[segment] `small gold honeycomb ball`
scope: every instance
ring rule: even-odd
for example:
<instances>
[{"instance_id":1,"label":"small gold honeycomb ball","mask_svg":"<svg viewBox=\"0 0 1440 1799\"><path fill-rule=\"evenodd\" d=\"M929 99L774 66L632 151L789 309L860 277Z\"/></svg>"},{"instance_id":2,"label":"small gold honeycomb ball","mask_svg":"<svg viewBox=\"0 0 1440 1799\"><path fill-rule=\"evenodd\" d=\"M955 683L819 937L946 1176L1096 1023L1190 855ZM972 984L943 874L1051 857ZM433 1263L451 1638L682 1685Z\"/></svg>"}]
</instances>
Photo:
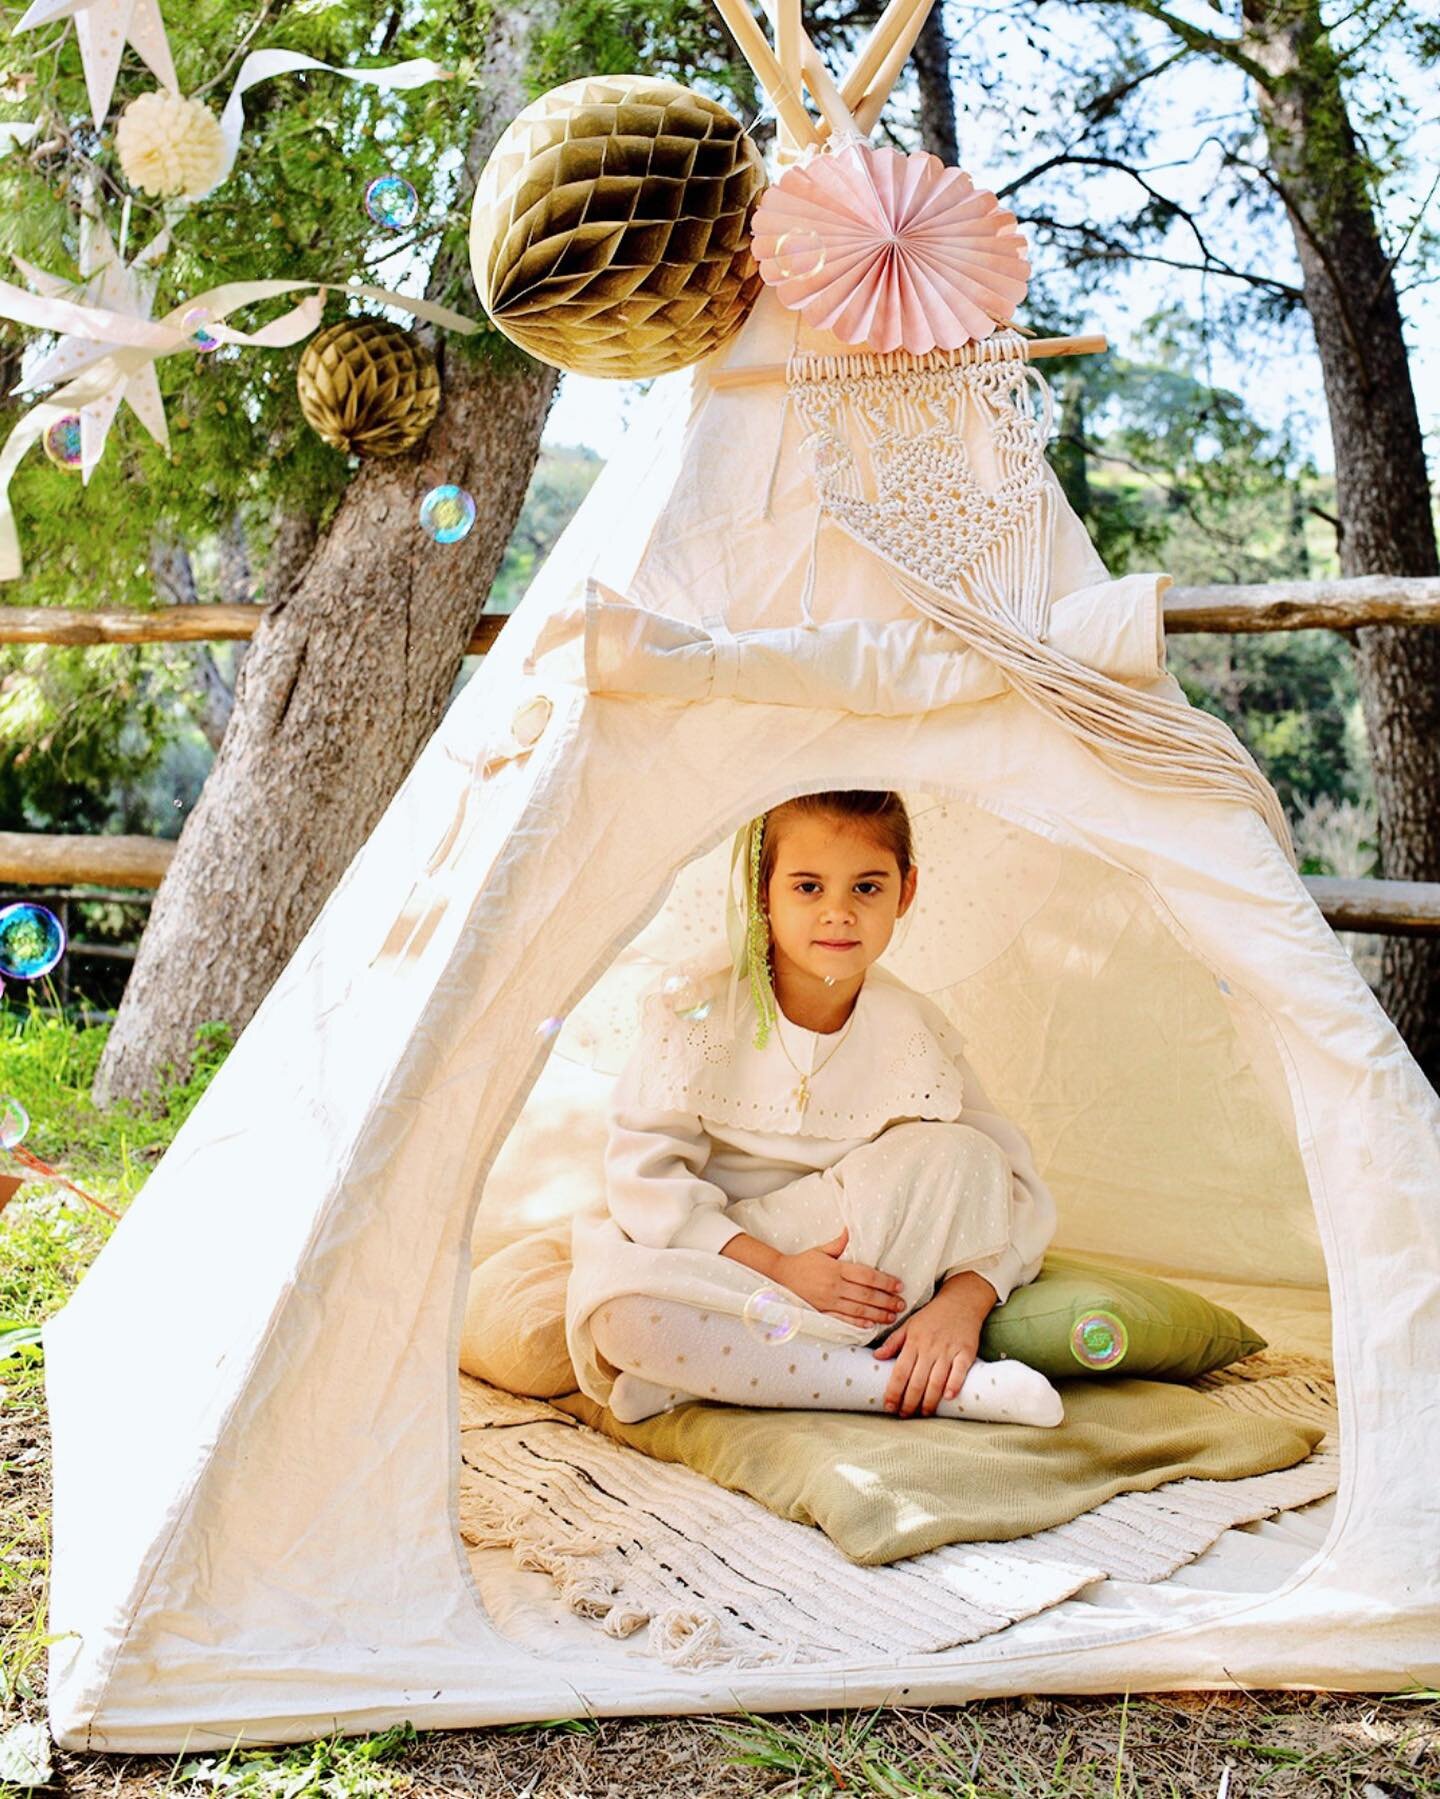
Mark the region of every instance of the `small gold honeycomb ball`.
<instances>
[{"instance_id":1,"label":"small gold honeycomb ball","mask_svg":"<svg viewBox=\"0 0 1440 1799\"><path fill-rule=\"evenodd\" d=\"M408 331L384 320L352 317L320 332L307 345L296 372L299 401L306 420L324 441L338 449L369 458L400 455L418 443L438 413L441 395L438 372L431 353Z\"/></svg>"}]
</instances>

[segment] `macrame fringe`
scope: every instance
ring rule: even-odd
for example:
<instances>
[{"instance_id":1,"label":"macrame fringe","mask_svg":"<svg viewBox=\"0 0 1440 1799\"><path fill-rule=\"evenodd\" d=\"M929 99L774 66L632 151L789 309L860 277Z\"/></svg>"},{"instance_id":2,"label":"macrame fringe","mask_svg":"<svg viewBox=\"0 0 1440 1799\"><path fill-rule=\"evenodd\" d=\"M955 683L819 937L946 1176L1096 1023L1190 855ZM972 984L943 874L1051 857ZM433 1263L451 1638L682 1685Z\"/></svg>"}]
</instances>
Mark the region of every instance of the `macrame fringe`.
<instances>
[{"instance_id":1,"label":"macrame fringe","mask_svg":"<svg viewBox=\"0 0 1440 1799\"><path fill-rule=\"evenodd\" d=\"M1043 641L1049 627L1055 492L1043 458L1054 411L1048 386L1023 357L1023 340L1012 331L956 352L927 356L791 355L786 385L804 422L822 508L848 535L887 564L910 604L995 662L1024 700L1059 723L1104 759L1116 776L1136 786L1208 794L1256 809L1292 866L1298 862L1283 807L1257 764L1221 719L1124 684L1065 655ZM970 464L965 432L977 422L995 457L996 480L982 485Z\"/></svg>"}]
</instances>

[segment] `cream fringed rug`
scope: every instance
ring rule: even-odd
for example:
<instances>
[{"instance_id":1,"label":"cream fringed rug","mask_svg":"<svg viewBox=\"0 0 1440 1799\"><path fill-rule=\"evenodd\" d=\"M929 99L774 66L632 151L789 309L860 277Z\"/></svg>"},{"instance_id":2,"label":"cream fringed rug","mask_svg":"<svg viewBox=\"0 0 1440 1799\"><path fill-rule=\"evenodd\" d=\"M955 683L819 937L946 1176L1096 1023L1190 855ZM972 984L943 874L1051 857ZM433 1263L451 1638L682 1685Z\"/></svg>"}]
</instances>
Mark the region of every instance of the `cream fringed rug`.
<instances>
[{"instance_id":1,"label":"cream fringed rug","mask_svg":"<svg viewBox=\"0 0 1440 1799\"><path fill-rule=\"evenodd\" d=\"M1301 1418L1330 1432L1307 1459L1288 1469L1235 1480L1180 1479L1149 1493L1123 1493L1065 1524L1014 1541L952 1545L882 1566L858 1566L815 1527L791 1522L681 1465L661 1462L611 1441L543 1402L518 1399L461 1376L461 1535L473 1549L509 1548L518 1566L548 1574L568 1608L617 1638L644 1631L648 1650L669 1664L691 1668L737 1667L935 1652L979 1639L1059 1603L1099 1579L1159 1582L1210 1547L1226 1531L1335 1492L1339 1473L1333 1385L1325 1368L1254 1356L1245 1366L1193 1382L1208 1398L1237 1410Z\"/></svg>"}]
</instances>

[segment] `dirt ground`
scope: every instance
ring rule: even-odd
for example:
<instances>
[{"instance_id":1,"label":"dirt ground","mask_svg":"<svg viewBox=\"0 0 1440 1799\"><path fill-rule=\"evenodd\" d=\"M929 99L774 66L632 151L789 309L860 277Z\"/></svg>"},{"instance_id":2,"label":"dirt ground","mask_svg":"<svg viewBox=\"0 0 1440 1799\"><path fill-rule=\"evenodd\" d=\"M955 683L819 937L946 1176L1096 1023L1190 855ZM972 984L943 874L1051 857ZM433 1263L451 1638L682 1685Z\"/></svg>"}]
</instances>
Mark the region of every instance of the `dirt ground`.
<instances>
[{"instance_id":1,"label":"dirt ground","mask_svg":"<svg viewBox=\"0 0 1440 1799\"><path fill-rule=\"evenodd\" d=\"M322 1775L304 1751L275 1752L275 1762L246 1774L239 1764L202 1783L213 1790L291 1794L474 1794L501 1799L716 1799L746 1794L966 1795L1204 1795L1228 1799L1263 1793L1305 1799L1334 1795L1395 1799L1440 1793L1440 1698L1266 1692L1138 1695L1126 1699L1033 1697L948 1708L743 1719L612 1720L431 1734L406 1742L389 1758L361 1768L340 1747ZM43 1716L42 1624L49 1489L48 1442L41 1408L0 1395L0 1453L5 1479L0 1525L5 1580L0 1585L0 1646L4 1656L4 1725ZM49 1793L125 1796L200 1791L201 1785L172 1759L57 1753Z\"/></svg>"}]
</instances>

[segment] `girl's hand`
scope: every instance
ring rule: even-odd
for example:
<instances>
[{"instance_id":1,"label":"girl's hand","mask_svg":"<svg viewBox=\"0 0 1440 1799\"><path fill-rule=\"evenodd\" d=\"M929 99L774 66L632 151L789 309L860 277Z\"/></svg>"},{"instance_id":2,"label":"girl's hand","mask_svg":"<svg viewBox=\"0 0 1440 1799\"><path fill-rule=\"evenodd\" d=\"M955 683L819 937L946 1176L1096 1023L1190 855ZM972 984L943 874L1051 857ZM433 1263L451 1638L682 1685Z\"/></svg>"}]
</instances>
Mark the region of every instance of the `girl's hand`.
<instances>
[{"instance_id":1,"label":"girl's hand","mask_svg":"<svg viewBox=\"0 0 1440 1799\"><path fill-rule=\"evenodd\" d=\"M813 1305L816 1309L857 1323L891 1323L905 1308L899 1279L864 1265L839 1260L848 1242L848 1226L834 1240L795 1255L781 1255L772 1277Z\"/></svg>"},{"instance_id":2,"label":"girl's hand","mask_svg":"<svg viewBox=\"0 0 1440 1799\"><path fill-rule=\"evenodd\" d=\"M955 1399L975 1358L983 1321L997 1301L996 1290L977 1273L967 1272L951 1277L927 1304L920 1307L874 1351L876 1359L896 1361L884 1398L885 1409L906 1416L934 1414L942 1398Z\"/></svg>"}]
</instances>

